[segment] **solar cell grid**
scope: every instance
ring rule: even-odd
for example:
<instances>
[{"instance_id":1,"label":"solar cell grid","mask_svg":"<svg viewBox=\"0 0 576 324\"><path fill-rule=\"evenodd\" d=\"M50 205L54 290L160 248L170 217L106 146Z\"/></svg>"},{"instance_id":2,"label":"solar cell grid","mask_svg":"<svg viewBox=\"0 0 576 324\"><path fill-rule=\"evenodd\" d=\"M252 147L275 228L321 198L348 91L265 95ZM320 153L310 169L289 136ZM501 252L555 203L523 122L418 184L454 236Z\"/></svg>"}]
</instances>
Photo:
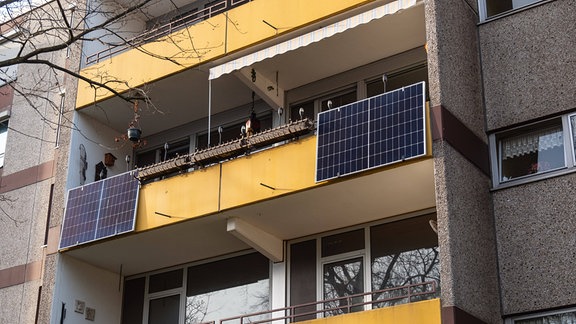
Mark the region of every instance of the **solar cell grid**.
<instances>
[{"instance_id":1,"label":"solar cell grid","mask_svg":"<svg viewBox=\"0 0 576 324\"><path fill-rule=\"evenodd\" d=\"M131 171L123 174L69 190L60 243L60 249L131 231L134 229L134 221L136 210L139 183Z\"/></svg>"},{"instance_id":2,"label":"solar cell grid","mask_svg":"<svg viewBox=\"0 0 576 324\"><path fill-rule=\"evenodd\" d=\"M322 181L380 166L389 164L424 155L426 146L425 139L424 81L410 86L320 113L318 117L316 181Z\"/></svg>"}]
</instances>

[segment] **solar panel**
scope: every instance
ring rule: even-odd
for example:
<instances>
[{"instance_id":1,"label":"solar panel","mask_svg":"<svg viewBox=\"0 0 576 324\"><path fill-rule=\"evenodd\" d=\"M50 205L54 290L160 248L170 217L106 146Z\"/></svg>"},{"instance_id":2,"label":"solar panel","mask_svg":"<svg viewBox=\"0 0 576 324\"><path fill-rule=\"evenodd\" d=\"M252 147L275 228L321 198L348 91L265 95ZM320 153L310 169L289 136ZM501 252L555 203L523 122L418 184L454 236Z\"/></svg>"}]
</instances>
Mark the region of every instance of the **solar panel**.
<instances>
[{"instance_id":1,"label":"solar panel","mask_svg":"<svg viewBox=\"0 0 576 324\"><path fill-rule=\"evenodd\" d=\"M426 131L424 81L406 87L323 112L318 115L317 140L316 182L328 180L366 170L426 155Z\"/></svg>"},{"instance_id":2,"label":"solar panel","mask_svg":"<svg viewBox=\"0 0 576 324\"><path fill-rule=\"evenodd\" d=\"M102 180L83 186L69 190L60 242L60 249L132 231L134 230L139 184L132 171Z\"/></svg>"}]
</instances>

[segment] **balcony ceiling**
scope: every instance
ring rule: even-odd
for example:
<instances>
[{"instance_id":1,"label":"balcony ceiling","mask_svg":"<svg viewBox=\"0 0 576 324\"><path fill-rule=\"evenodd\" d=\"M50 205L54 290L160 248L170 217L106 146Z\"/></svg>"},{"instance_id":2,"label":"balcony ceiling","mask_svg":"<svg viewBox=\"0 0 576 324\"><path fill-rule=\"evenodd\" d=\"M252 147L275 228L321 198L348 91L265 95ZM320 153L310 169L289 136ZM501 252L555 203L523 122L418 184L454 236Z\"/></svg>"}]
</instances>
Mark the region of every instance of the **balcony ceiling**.
<instances>
[{"instance_id":1,"label":"balcony ceiling","mask_svg":"<svg viewBox=\"0 0 576 324\"><path fill-rule=\"evenodd\" d=\"M275 81L276 70L279 77L278 84L281 89L290 90L315 81L421 46L425 45L425 28L424 5L421 3L416 6L357 27L305 47L276 56L257 63L252 66L259 74ZM232 54L217 61L173 75L145 86L154 106L143 109L141 125L144 137L187 123L204 118L208 115L208 72L209 68L285 40L279 37L249 50ZM212 114L249 104L251 100L251 90L241 82L235 74L231 73L212 81ZM81 111L123 133L132 117L130 105L117 98L98 103L98 108L90 107ZM309 27L289 36L294 37L346 17L340 16ZM376 76L386 71L375 71Z\"/></svg>"},{"instance_id":2,"label":"balcony ceiling","mask_svg":"<svg viewBox=\"0 0 576 324\"><path fill-rule=\"evenodd\" d=\"M131 275L236 252L251 248L227 231L227 218L236 217L245 221L282 240L289 240L306 236L415 212L433 211L435 204L433 170L432 159L426 159L399 167L385 168L365 173L360 176L345 177L342 181L335 181L330 184L237 208L200 218L187 220L157 229L89 244L78 249L72 249L64 253L101 268L116 272L122 267L124 275Z\"/></svg>"}]
</instances>

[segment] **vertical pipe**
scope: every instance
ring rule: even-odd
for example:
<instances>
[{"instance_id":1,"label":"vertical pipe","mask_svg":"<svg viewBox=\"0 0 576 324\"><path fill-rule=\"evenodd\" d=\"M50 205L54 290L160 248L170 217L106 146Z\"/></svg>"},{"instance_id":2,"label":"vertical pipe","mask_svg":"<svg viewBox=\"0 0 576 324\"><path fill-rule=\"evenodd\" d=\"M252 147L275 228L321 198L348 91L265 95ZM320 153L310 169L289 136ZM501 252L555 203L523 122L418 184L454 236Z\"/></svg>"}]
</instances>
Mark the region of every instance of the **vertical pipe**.
<instances>
[{"instance_id":1,"label":"vertical pipe","mask_svg":"<svg viewBox=\"0 0 576 324\"><path fill-rule=\"evenodd\" d=\"M209 94L208 103L208 124L207 143L207 147L210 147L210 141L211 121L211 114L212 96L211 97L212 89L212 81L213 80L209 79L208 90L208 96Z\"/></svg>"}]
</instances>

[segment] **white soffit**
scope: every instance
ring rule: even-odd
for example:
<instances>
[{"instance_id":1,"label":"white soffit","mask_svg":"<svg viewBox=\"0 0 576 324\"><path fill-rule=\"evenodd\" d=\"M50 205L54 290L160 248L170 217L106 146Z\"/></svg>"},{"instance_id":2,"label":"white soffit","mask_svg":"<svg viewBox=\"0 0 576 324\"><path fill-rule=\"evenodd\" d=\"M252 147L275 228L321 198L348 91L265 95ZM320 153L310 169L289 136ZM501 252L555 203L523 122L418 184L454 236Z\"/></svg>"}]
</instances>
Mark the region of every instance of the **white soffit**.
<instances>
[{"instance_id":1,"label":"white soffit","mask_svg":"<svg viewBox=\"0 0 576 324\"><path fill-rule=\"evenodd\" d=\"M211 68L209 79L212 80L218 78L223 75L275 56L281 54L306 46L358 26L383 17L387 15L391 15L401 10L410 8L417 4L417 0L397 0L338 22L289 40L269 47L253 53Z\"/></svg>"}]
</instances>

